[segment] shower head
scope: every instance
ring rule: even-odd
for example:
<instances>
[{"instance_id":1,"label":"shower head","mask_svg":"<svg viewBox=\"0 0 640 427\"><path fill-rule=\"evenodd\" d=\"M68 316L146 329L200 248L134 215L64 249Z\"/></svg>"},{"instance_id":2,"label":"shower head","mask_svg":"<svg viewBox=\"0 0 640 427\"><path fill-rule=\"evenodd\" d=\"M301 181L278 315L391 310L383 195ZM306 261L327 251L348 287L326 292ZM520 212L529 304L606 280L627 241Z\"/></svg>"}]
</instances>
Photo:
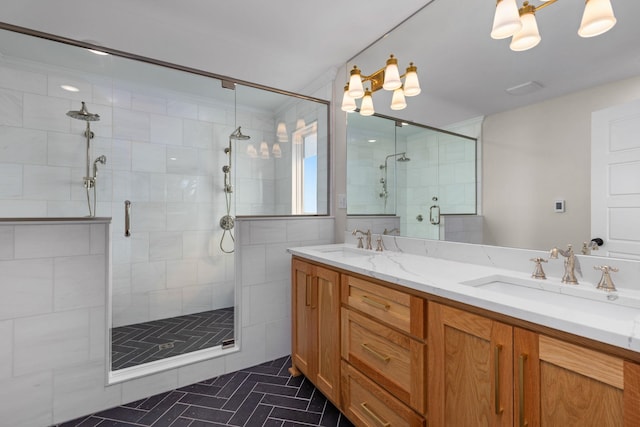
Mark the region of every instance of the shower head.
<instances>
[{"instance_id":1,"label":"shower head","mask_svg":"<svg viewBox=\"0 0 640 427\"><path fill-rule=\"evenodd\" d=\"M82 101L81 109L76 111L72 110L67 112L66 115L72 118L89 122L92 121L99 121L101 117L97 114L89 113L86 108L85 102Z\"/></svg>"},{"instance_id":2,"label":"shower head","mask_svg":"<svg viewBox=\"0 0 640 427\"><path fill-rule=\"evenodd\" d=\"M401 157L400 157L396 160L399 162L407 162L411 160L410 158L406 157L406 153L401 153Z\"/></svg>"},{"instance_id":3,"label":"shower head","mask_svg":"<svg viewBox=\"0 0 640 427\"><path fill-rule=\"evenodd\" d=\"M229 137L230 139L237 140L246 140L250 139L250 136L246 135L244 135L241 131L241 127L238 127Z\"/></svg>"}]
</instances>

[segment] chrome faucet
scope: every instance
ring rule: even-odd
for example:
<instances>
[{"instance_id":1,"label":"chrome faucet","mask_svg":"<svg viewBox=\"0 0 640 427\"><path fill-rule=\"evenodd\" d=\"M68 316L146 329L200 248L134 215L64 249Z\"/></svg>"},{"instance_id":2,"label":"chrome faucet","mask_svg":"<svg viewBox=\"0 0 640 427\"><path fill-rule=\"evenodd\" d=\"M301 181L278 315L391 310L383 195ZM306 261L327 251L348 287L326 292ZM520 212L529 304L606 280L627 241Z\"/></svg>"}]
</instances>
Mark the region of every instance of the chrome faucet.
<instances>
[{"instance_id":1,"label":"chrome faucet","mask_svg":"<svg viewBox=\"0 0 640 427\"><path fill-rule=\"evenodd\" d=\"M579 265L577 265L577 260L571 244L568 244L566 250L559 249L555 246L550 252L550 258L554 259L558 259L558 253L564 257L565 257L564 264L565 269L564 274L562 278L562 283L571 284L578 284L578 281L575 275L575 269L578 268L578 272L581 273L580 270Z\"/></svg>"},{"instance_id":2,"label":"chrome faucet","mask_svg":"<svg viewBox=\"0 0 640 427\"><path fill-rule=\"evenodd\" d=\"M366 236L366 249L371 251L372 247L372 237L371 230L369 229L365 232L357 229L352 232L352 236L357 236L357 233L359 233L363 236L358 237L359 241L358 246L358 248L363 248L362 242L362 238Z\"/></svg>"}]
</instances>

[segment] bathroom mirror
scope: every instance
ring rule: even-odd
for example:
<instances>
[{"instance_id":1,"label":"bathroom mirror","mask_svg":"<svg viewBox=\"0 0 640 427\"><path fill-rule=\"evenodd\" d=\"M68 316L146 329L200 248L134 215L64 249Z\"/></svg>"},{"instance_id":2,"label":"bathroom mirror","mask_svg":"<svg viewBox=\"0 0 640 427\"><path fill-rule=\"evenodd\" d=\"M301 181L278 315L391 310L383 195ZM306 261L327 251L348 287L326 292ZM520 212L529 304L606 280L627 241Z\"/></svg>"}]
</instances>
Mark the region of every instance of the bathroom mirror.
<instances>
[{"instance_id":1,"label":"bathroom mirror","mask_svg":"<svg viewBox=\"0 0 640 427\"><path fill-rule=\"evenodd\" d=\"M414 237L438 238L439 214L476 214L476 139L418 124L401 121L385 116L362 116L356 113L348 115L347 156L347 198L349 202L347 209L349 215L394 215L400 218L400 229Z\"/></svg>"},{"instance_id":2,"label":"bathroom mirror","mask_svg":"<svg viewBox=\"0 0 640 427\"><path fill-rule=\"evenodd\" d=\"M208 73L161 65L130 56L106 55L66 43L4 29L0 31L0 177L0 213L7 217L111 217L111 283L107 292L109 382L115 382L236 350L237 315L233 218L243 215L326 215L328 211L328 102L239 82L224 81Z\"/></svg>"},{"instance_id":3,"label":"bathroom mirror","mask_svg":"<svg viewBox=\"0 0 640 427\"><path fill-rule=\"evenodd\" d=\"M463 134L479 138L481 214L484 218L485 244L546 250L553 246L571 243L577 247L594 236L590 236L591 148L591 113L640 98L640 28L634 18L640 16L640 2L611 1L618 21L616 27L601 36L585 39L576 35L585 1L561 1L539 11L536 16L542 40L535 48L522 52L510 51L509 40L494 40L489 36L496 2L488 0L435 0L347 63L347 71L356 65L367 75L380 68L392 52L397 59L401 71L413 61L418 68L422 94L408 98L406 110L390 111L391 94L382 90L373 94L375 112L405 120L447 129L477 118L481 124L476 131ZM555 200L564 200L566 209L563 213L554 211ZM348 129L353 121L347 115ZM408 229L402 234L413 235Z\"/></svg>"}]
</instances>

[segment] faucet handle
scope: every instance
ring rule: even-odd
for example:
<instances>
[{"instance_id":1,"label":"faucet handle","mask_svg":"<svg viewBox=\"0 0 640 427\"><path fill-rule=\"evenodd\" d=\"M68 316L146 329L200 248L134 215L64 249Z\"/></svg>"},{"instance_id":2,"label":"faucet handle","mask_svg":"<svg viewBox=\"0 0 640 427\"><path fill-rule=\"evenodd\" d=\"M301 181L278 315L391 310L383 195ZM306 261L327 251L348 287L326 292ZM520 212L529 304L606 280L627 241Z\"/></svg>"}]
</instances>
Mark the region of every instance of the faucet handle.
<instances>
[{"instance_id":1,"label":"faucet handle","mask_svg":"<svg viewBox=\"0 0 640 427\"><path fill-rule=\"evenodd\" d=\"M376 241L377 243L376 251L382 252L384 249L384 245L383 240L381 235L380 234Z\"/></svg>"},{"instance_id":2,"label":"faucet handle","mask_svg":"<svg viewBox=\"0 0 640 427\"><path fill-rule=\"evenodd\" d=\"M543 270L541 262L542 263L543 262L547 263L548 261L545 259L538 257L537 258L533 258L529 260L535 263L535 265L534 272L533 272L531 277L534 278L543 280L547 278Z\"/></svg>"},{"instance_id":3,"label":"faucet handle","mask_svg":"<svg viewBox=\"0 0 640 427\"><path fill-rule=\"evenodd\" d=\"M607 292L612 292L617 290L610 276L610 272L618 272L620 269L605 265L600 266L594 266L594 270L602 270L602 276L596 288L603 290Z\"/></svg>"},{"instance_id":4,"label":"faucet handle","mask_svg":"<svg viewBox=\"0 0 640 427\"><path fill-rule=\"evenodd\" d=\"M358 236L357 239L358 241L357 248L364 248L363 241L363 236Z\"/></svg>"}]
</instances>

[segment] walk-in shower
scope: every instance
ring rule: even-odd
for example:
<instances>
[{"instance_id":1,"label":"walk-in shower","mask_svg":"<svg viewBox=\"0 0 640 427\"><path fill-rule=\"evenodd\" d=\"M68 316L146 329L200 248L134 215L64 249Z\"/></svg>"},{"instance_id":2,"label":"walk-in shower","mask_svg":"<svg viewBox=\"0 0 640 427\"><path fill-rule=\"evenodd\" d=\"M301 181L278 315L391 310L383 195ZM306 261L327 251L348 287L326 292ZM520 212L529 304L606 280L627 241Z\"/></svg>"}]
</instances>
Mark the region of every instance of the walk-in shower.
<instances>
[{"instance_id":1,"label":"walk-in shower","mask_svg":"<svg viewBox=\"0 0 640 427\"><path fill-rule=\"evenodd\" d=\"M384 163L379 166L379 167L382 172L382 177L380 178L380 182L382 185L382 190L379 194L379 197L384 199L386 204L386 200L389 195L387 184L388 186L388 159L394 157L400 157L396 160L399 162L407 162L411 160L406 156L406 152L401 153L397 153L391 154L386 156Z\"/></svg>"},{"instance_id":2,"label":"walk-in shower","mask_svg":"<svg viewBox=\"0 0 640 427\"><path fill-rule=\"evenodd\" d=\"M84 135L86 138L86 173L83 180L86 191L87 201L89 213L88 217L95 217L96 213L96 205L97 201L96 192L96 184L98 168L98 163L102 164L106 164L106 156L102 155L96 158L91 169L91 149L90 142L94 135L90 127L90 122L100 120L100 115L88 112L84 101L81 101L81 110L72 110L67 112L66 115L72 118L86 122L86 128ZM91 193L93 193L93 202L91 199Z\"/></svg>"},{"instance_id":3,"label":"walk-in shower","mask_svg":"<svg viewBox=\"0 0 640 427\"><path fill-rule=\"evenodd\" d=\"M243 134L240 126L229 135L228 146L224 150L228 157L228 163L222 167L222 169L224 176L224 185L223 190L225 193L226 213L220 220L220 227L224 230L220 242L220 249L225 253L233 253L235 241L232 230L235 223L233 216L231 216L231 194L233 190L231 183L232 151L232 142L235 140L247 140L251 137ZM224 249L224 242L227 235L228 234L231 240L231 249Z\"/></svg>"}]
</instances>

